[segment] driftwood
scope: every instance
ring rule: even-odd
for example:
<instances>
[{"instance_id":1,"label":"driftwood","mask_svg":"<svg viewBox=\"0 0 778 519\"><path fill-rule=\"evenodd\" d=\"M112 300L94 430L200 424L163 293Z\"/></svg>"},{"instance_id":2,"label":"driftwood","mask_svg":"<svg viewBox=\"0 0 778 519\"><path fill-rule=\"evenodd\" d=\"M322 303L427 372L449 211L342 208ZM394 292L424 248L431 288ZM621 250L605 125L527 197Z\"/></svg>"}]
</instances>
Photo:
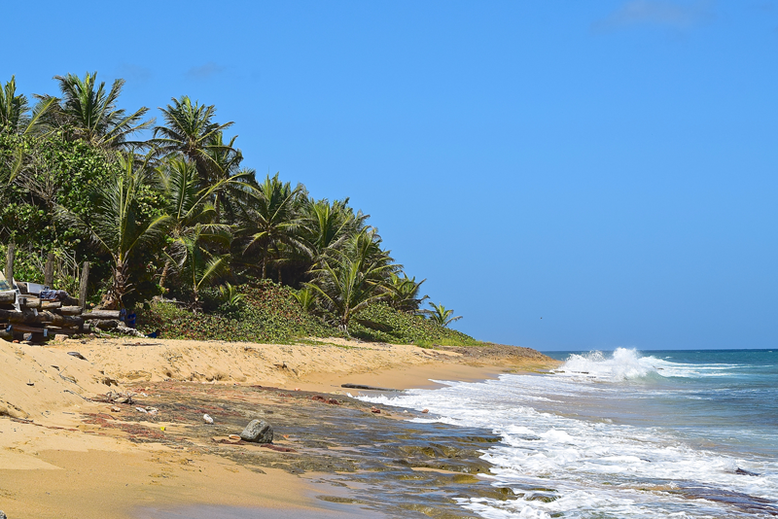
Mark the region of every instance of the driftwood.
<instances>
[{"instance_id":1,"label":"driftwood","mask_svg":"<svg viewBox=\"0 0 778 519\"><path fill-rule=\"evenodd\" d=\"M19 296L19 303L22 308L33 309L41 309L41 302L40 298L33 296L29 295Z\"/></svg>"},{"instance_id":2,"label":"driftwood","mask_svg":"<svg viewBox=\"0 0 778 519\"><path fill-rule=\"evenodd\" d=\"M83 323L83 318L75 316L65 316L47 311L41 311L37 312L28 309L20 311L0 309L0 322L5 322L34 325L35 324L51 324L56 326L71 327L81 327Z\"/></svg>"},{"instance_id":3,"label":"driftwood","mask_svg":"<svg viewBox=\"0 0 778 519\"><path fill-rule=\"evenodd\" d=\"M109 320L114 319L120 319L120 311L116 310L97 310L81 314L81 317L88 320L93 319Z\"/></svg>"},{"instance_id":4,"label":"driftwood","mask_svg":"<svg viewBox=\"0 0 778 519\"><path fill-rule=\"evenodd\" d=\"M11 325L11 332L14 333L20 332L23 333L30 333L45 334L45 327L37 327L24 324L20 324L16 323Z\"/></svg>"},{"instance_id":5,"label":"driftwood","mask_svg":"<svg viewBox=\"0 0 778 519\"><path fill-rule=\"evenodd\" d=\"M5 275L10 284L15 284L18 294L12 291L0 292L0 338L8 340L23 340L26 333L30 333L32 342L43 342L50 336L58 333L71 335L84 332L84 320L81 316L86 301L88 284L89 262L84 262L79 289L79 300L61 291L56 291L57 298L53 300L44 300L29 293L30 283L13 280L14 252L14 244L10 243L7 250ZM131 332L136 335L140 332L127 328L119 320L119 311L99 311L89 314L88 319L98 319L92 323L107 319L117 320L112 327L122 333ZM54 280L55 255L49 251L45 265L43 286L50 287Z\"/></svg>"},{"instance_id":6,"label":"driftwood","mask_svg":"<svg viewBox=\"0 0 778 519\"><path fill-rule=\"evenodd\" d=\"M82 333L81 329L66 328L57 326L47 325L46 328L49 332L50 335L56 334L69 335L74 335Z\"/></svg>"},{"instance_id":7,"label":"driftwood","mask_svg":"<svg viewBox=\"0 0 778 519\"><path fill-rule=\"evenodd\" d=\"M98 320L94 320L90 321L93 326L102 330L111 330L115 329L120 325L120 321L117 319L102 319Z\"/></svg>"},{"instance_id":8,"label":"driftwood","mask_svg":"<svg viewBox=\"0 0 778 519\"><path fill-rule=\"evenodd\" d=\"M81 315L84 309L80 306L61 306L59 309L59 313L63 315L71 316L76 315Z\"/></svg>"}]
</instances>

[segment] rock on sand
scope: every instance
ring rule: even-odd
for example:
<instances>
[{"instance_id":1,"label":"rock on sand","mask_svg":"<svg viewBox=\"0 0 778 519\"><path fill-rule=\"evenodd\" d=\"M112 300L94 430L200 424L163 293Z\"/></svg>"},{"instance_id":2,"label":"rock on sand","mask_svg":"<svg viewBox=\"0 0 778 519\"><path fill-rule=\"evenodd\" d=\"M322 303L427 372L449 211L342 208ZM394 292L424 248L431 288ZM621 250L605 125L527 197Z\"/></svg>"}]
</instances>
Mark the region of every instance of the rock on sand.
<instances>
[{"instance_id":1,"label":"rock on sand","mask_svg":"<svg viewBox=\"0 0 778 519\"><path fill-rule=\"evenodd\" d=\"M240 435L240 438L245 441L260 443L272 443L273 439L273 430L272 426L263 420L254 419L249 423Z\"/></svg>"}]
</instances>

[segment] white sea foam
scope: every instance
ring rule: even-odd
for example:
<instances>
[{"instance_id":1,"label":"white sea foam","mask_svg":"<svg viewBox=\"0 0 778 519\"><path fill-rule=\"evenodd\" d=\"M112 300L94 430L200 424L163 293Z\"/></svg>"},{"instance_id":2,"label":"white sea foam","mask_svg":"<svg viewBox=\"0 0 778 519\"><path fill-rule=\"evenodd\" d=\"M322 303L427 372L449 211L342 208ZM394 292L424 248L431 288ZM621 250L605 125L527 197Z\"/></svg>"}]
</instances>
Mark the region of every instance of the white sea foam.
<instances>
[{"instance_id":1,"label":"white sea foam","mask_svg":"<svg viewBox=\"0 0 778 519\"><path fill-rule=\"evenodd\" d=\"M643 356L636 349L618 348L610 356L598 351L591 352L584 354L572 354L561 367L553 371L556 375L576 378L594 380L602 382L618 382L658 376L665 378L673 377L692 378L730 376L732 369L736 367L732 364L690 364L675 362L651 356ZM737 366L743 368L748 366Z\"/></svg>"},{"instance_id":2,"label":"white sea foam","mask_svg":"<svg viewBox=\"0 0 778 519\"><path fill-rule=\"evenodd\" d=\"M463 499L460 504L486 518L546 518L562 513L566 517L598 517L602 514L615 517L727 517L731 512L725 505L661 491L674 486L697 485L768 499L778 497L778 461L766 459L742 459L717 452L692 448L683 436L660 427L641 427L573 417L585 407L595 409L601 399L620 395L624 391L620 384L602 384L650 376L667 363L658 359L638 356L633 350L623 350L609 359L595 355L571 358L561 370L587 372L593 379L580 375L559 376L503 375L500 379L477 383L448 382L448 387L436 390L412 390L395 397L380 396L360 397L364 401L428 410L430 414L418 420L487 428L502 437L502 443L485 451L483 458L491 463L495 484L513 488L517 498L505 502L477 499ZM532 487L552 488L552 497L538 498ZM759 476L736 474L738 468L749 470Z\"/></svg>"}]
</instances>

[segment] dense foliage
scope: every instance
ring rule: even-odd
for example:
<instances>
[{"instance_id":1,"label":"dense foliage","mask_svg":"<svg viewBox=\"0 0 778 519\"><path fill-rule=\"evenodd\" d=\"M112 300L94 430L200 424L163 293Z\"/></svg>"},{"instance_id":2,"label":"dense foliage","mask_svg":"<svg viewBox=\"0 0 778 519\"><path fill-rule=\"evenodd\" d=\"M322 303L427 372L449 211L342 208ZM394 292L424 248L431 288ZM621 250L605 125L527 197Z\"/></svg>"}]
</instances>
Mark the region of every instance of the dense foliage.
<instances>
[{"instance_id":1,"label":"dense foliage","mask_svg":"<svg viewBox=\"0 0 778 519\"><path fill-rule=\"evenodd\" d=\"M257 342L288 342L297 337L325 337L337 334L337 330L303 310L292 295L290 288L281 286L269 281L264 281L255 286L244 285L237 287L242 297L237 302L221 297L220 293L208 294L206 308L196 314L186 307L170 302L154 301L139 311L139 320L145 333L158 331L162 336L198 340L252 341Z\"/></svg>"},{"instance_id":2,"label":"dense foliage","mask_svg":"<svg viewBox=\"0 0 778 519\"><path fill-rule=\"evenodd\" d=\"M304 187L280 180L278 173L258 180L254 170L242 167L243 154L224 133L234 123L217 121L216 108L181 95L161 110L161 125L154 127L146 106L130 111L118 107L124 80L117 80L109 87L93 73L81 78L71 74L56 77L60 95L37 95L35 107L17 91L14 77L0 89L0 243L14 243L21 252L18 273L38 282L40 258L53 251L58 259L57 281L71 291L78 284L78 264L91 262L90 290L103 308L143 308L140 321L149 329L161 329L176 337L286 341L296 336L354 335L368 339L427 343L440 340L466 342L473 339L446 329L451 311L420 311L422 282L408 276L385 248L377 229L368 224L367 216L349 206L348 200L313 199Z\"/></svg>"},{"instance_id":3,"label":"dense foliage","mask_svg":"<svg viewBox=\"0 0 778 519\"><path fill-rule=\"evenodd\" d=\"M398 311L383 303L378 303L370 305L356 314L355 319L356 323L352 327L351 332L353 336L366 340L393 343L411 343L421 346L444 345L473 345L479 343L471 337L458 331L441 326L437 323L412 313Z\"/></svg>"}]
</instances>

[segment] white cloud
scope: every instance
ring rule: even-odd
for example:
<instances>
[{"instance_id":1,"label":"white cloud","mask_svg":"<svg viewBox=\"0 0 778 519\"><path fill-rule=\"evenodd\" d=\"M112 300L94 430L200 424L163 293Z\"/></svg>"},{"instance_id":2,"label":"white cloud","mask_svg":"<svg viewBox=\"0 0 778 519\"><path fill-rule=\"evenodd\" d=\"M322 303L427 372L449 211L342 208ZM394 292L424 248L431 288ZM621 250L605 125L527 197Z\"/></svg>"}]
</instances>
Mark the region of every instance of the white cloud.
<instances>
[{"instance_id":1,"label":"white cloud","mask_svg":"<svg viewBox=\"0 0 778 519\"><path fill-rule=\"evenodd\" d=\"M713 8L713 0L699 0L695 2L673 2L665 0L629 0L605 18L592 24L592 28L597 31L612 31L633 26L643 25L664 27L676 29L685 29L709 21L714 17Z\"/></svg>"},{"instance_id":2,"label":"white cloud","mask_svg":"<svg viewBox=\"0 0 778 519\"><path fill-rule=\"evenodd\" d=\"M193 79L207 79L222 72L225 68L214 62L209 62L201 66L193 67L186 72L186 76Z\"/></svg>"}]
</instances>

